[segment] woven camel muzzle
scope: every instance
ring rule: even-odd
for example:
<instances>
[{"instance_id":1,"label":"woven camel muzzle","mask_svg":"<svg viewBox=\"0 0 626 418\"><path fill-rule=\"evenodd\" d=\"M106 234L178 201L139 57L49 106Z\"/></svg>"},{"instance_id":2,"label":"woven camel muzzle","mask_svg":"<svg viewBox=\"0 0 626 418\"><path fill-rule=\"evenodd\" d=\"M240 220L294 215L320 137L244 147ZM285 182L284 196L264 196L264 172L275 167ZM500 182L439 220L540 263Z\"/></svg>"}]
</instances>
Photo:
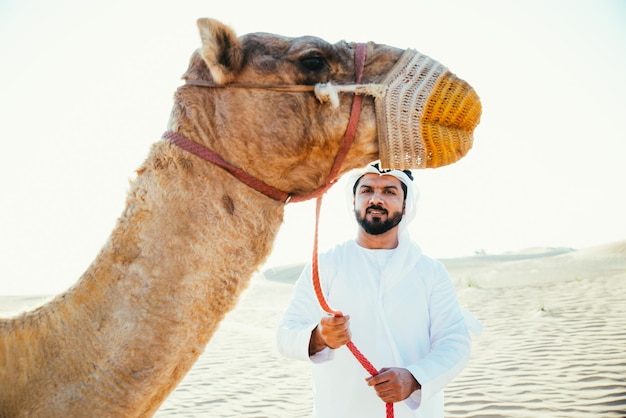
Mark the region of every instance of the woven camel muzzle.
<instances>
[{"instance_id":1,"label":"woven camel muzzle","mask_svg":"<svg viewBox=\"0 0 626 418\"><path fill-rule=\"evenodd\" d=\"M402 170L406 169L433 168L444 166L456 162L468 152L473 142L473 131L480 121L481 105L478 95L468 83L458 78L440 63L414 50L408 49L403 55L382 83L387 87L384 95L378 96L375 100L381 168Z\"/></svg>"}]
</instances>

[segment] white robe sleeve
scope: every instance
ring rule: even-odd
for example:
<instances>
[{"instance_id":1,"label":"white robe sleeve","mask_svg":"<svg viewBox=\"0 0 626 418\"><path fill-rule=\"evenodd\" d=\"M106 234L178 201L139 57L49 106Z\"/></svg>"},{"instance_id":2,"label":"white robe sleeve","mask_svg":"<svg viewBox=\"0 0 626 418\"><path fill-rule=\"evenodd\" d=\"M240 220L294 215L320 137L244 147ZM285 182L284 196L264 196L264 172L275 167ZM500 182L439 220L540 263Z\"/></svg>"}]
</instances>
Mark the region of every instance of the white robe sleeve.
<instances>
[{"instance_id":1,"label":"white robe sleeve","mask_svg":"<svg viewBox=\"0 0 626 418\"><path fill-rule=\"evenodd\" d=\"M327 361L333 358L333 350L327 348L310 357L308 352L310 339L312 330L318 325L320 319L324 314L319 305L311 283L311 266L307 265L301 274L294 287L292 298L277 327L276 340L279 352L287 357L301 360L312 361L317 363Z\"/></svg>"}]
</instances>

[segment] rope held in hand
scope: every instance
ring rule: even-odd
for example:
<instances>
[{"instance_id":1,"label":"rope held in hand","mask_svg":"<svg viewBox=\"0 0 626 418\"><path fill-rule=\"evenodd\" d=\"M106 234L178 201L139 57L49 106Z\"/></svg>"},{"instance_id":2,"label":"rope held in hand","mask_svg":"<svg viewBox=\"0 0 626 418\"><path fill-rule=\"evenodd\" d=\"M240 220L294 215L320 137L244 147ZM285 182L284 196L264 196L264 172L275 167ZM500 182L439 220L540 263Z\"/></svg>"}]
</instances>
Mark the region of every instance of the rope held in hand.
<instances>
[{"instance_id":1,"label":"rope held in hand","mask_svg":"<svg viewBox=\"0 0 626 418\"><path fill-rule=\"evenodd\" d=\"M312 263L312 279L314 290L320 306L326 313L339 317L343 316L342 312L332 309L326 300L322 291L319 275L318 250L318 242L319 220L323 195L316 198L316 215ZM345 345L357 360L371 376L375 376L380 373L363 354L359 350L351 340ZM394 410L393 403L386 403L386 418L394 418Z\"/></svg>"}]
</instances>

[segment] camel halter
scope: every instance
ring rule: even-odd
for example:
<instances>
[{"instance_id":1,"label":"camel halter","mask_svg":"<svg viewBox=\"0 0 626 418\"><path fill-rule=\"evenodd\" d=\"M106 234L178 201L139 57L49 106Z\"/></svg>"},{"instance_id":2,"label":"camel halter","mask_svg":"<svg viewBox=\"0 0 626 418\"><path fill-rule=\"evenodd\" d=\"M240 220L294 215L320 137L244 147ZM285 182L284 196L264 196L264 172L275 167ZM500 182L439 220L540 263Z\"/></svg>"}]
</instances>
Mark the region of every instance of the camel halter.
<instances>
[{"instance_id":1,"label":"camel halter","mask_svg":"<svg viewBox=\"0 0 626 418\"><path fill-rule=\"evenodd\" d=\"M236 83L219 86L203 80L188 80L186 84L203 87L242 88L256 88L267 89L282 92L302 92L313 91L321 102L331 102L335 108L339 102L337 91L354 93L349 121L338 152L336 156L325 184L313 192L303 195L291 195L270 185L223 160L220 156L207 148L175 132L168 131L162 136L179 147L221 167L225 169L243 183L273 199L286 203L303 201L316 197L316 216L312 263L312 279L315 293L321 308L327 313L334 316L344 316L341 312L331 308L324 297L321 287L319 275L318 248L318 242L319 220L323 195L337 180L337 175L354 139L360 115L362 94L372 95L378 98L384 95L385 86L377 84L360 85L366 56L366 44L356 44L355 59L356 85L335 86L330 83L319 84L314 86L302 85L270 85L246 83ZM351 340L345 345L361 365L373 376L380 373L357 348ZM386 418L394 418L393 403L386 403Z\"/></svg>"},{"instance_id":2,"label":"camel halter","mask_svg":"<svg viewBox=\"0 0 626 418\"><path fill-rule=\"evenodd\" d=\"M187 80L185 84L202 87L223 88L263 89L281 92L314 92L319 101L323 103L329 102L335 107L339 106L338 92L354 93L352 106L349 121L339 149L325 183L317 189L307 194L295 195L285 192L270 185L223 160L220 156L202 145L195 142L176 132L168 131L163 134L163 138L167 139L179 147L219 166L226 170L243 183L273 199L286 203L303 201L322 196L337 180L338 173L355 137L360 114L362 98L361 94L367 94L377 97L384 93L384 86L377 84L360 84L366 56L366 44L356 44L355 59L356 85L334 85L330 83L320 83L314 86L308 85L289 85L246 83L234 83L223 85L217 85L212 82L203 80Z\"/></svg>"}]
</instances>

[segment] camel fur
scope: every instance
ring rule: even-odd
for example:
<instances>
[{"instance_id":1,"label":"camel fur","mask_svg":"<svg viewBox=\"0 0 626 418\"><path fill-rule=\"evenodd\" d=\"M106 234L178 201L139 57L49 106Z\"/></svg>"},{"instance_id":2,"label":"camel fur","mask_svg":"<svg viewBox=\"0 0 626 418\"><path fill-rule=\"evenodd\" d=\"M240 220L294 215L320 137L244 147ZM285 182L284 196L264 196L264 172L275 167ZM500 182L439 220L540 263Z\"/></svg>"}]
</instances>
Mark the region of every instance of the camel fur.
<instances>
[{"instance_id":1,"label":"camel fur","mask_svg":"<svg viewBox=\"0 0 626 418\"><path fill-rule=\"evenodd\" d=\"M251 277L268 256L283 218L284 205L244 185L223 169L162 140L153 144L130 187L124 211L100 253L74 286L45 305L15 317L0 320L0 417L151 417L199 357L226 313L232 310ZM352 96L343 93L338 108L319 102L311 92L287 93L257 89L207 88L182 84L176 91L168 128L218 153L223 159L280 190L296 194L310 193L325 183L347 125ZM340 42L332 45L316 37L290 38L262 33L244 35L238 38L230 28L212 19L198 19L202 47L193 54L184 78L211 81L219 85L230 83L297 84L313 85L321 82L354 83L354 43ZM364 97L357 135L339 174L365 165L379 158L373 98ZM401 49L369 42L363 83L378 82L403 53Z\"/></svg>"}]
</instances>

